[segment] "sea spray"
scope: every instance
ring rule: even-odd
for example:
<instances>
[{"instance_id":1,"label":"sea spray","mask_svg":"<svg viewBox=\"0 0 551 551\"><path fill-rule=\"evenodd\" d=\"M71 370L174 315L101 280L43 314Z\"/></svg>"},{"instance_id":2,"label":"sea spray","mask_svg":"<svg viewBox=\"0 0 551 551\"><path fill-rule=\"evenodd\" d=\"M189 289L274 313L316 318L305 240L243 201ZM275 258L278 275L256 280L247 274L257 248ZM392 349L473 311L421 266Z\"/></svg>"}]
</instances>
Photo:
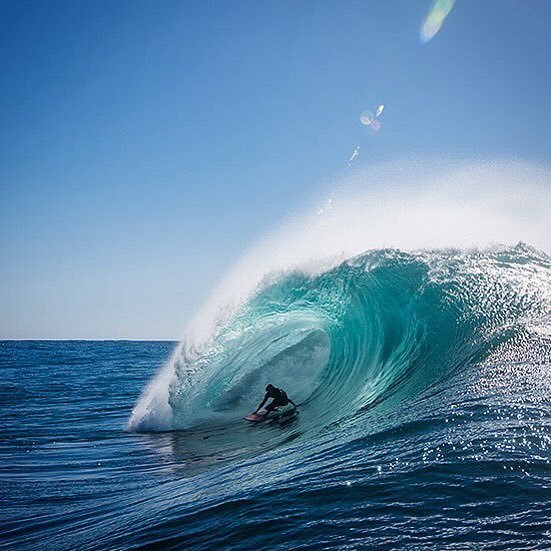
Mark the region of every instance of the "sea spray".
<instances>
[{"instance_id":1,"label":"sea spray","mask_svg":"<svg viewBox=\"0 0 551 551\"><path fill-rule=\"evenodd\" d=\"M240 414L237 410L252 402L264 381L288 377L293 364L297 371L311 373L293 390L314 396L325 393L342 415L387 399L387 390L403 391L405 381L418 385L415 364L430 361L440 366L434 377L468 359L484 341L484 326L461 325L469 307L482 316L474 297L466 297L466 304L455 304L442 319L424 317L446 305L446 287L437 289L434 304L424 295L440 273L460 277L451 267L460 257L469 265L480 256L481 266L470 267L480 272L480 288L492 287L512 270L493 265L494 254L525 255L525 249L496 248L496 244L513 244L521 240L549 251L549 169L526 162L492 162L459 163L397 162L356 172L332 187L330 209L308 208L260 241L224 279L190 325L178 349L142 395L129 420L130 430L165 430L187 428L205 417ZM373 289L355 293L364 280L342 277L342 272L359 265L360 274L373 273L382 263L386 267L378 274L377 287L390 286L389 295L374 296ZM341 346L350 347L351 329L339 316L358 316L352 341L360 343L344 359L338 354ZM304 309L298 299L306 286L313 285L315 298ZM434 338L430 326L444 323L451 329ZM282 301L262 302L265 295L277 290ZM536 303L541 305L548 279L543 277ZM355 365L343 375L334 360ZM393 280L396 270L402 270L402 289ZM434 378L424 373L419 388L424 388ZM457 341L452 338L459 324L464 336ZM354 397L341 389L355 384ZM466 293L460 281L454 293ZM496 295L495 302L502 309L508 309ZM395 311L380 312L391 303ZM526 283L525 272L514 273ZM443 360L448 354L456 358L450 363ZM329 422L334 415L321 415ZM478 297L476 286L470 290ZM405 304L411 311L401 311Z\"/></svg>"}]
</instances>

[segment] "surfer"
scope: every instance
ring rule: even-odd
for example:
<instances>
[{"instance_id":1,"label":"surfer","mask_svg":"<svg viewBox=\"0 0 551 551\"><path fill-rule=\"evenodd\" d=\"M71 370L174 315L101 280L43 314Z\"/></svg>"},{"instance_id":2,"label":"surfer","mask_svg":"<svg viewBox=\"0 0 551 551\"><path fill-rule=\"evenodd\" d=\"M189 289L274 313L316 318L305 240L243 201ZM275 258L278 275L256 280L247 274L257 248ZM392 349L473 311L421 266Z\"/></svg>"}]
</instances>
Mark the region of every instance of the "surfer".
<instances>
[{"instance_id":1,"label":"surfer","mask_svg":"<svg viewBox=\"0 0 551 551\"><path fill-rule=\"evenodd\" d=\"M266 388L266 393L264 398L258 407L253 414L258 414L259 410L262 408L269 398L272 398L272 400L266 407L266 416L276 408L282 406L288 405L290 403L296 408L296 404L289 398L284 390L275 387L271 384L268 384Z\"/></svg>"}]
</instances>

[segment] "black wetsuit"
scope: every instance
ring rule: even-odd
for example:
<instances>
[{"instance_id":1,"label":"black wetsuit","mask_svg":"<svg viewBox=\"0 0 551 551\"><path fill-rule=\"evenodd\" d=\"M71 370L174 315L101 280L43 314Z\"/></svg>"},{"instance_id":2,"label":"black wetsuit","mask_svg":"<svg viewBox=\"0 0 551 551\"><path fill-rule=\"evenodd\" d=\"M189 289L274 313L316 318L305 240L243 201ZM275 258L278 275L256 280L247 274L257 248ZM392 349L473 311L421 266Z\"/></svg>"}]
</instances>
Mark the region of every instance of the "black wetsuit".
<instances>
[{"instance_id":1,"label":"black wetsuit","mask_svg":"<svg viewBox=\"0 0 551 551\"><path fill-rule=\"evenodd\" d=\"M296 404L289 398L284 390L277 388L272 385L268 385L266 393L261 403L255 411L254 413L257 414L261 408L262 408L270 398L273 400L266 407L266 415L268 414L276 408L281 406L285 406L290 403L296 408Z\"/></svg>"},{"instance_id":2,"label":"black wetsuit","mask_svg":"<svg viewBox=\"0 0 551 551\"><path fill-rule=\"evenodd\" d=\"M274 407L284 406L288 404L289 400L285 391L279 388L275 388L271 393L266 393L274 400L270 403L275 405Z\"/></svg>"},{"instance_id":3,"label":"black wetsuit","mask_svg":"<svg viewBox=\"0 0 551 551\"><path fill-rule=\"evenodd\" d=\"M273 387L274 389L266 392L264 402L270 398L274 399L266 407L266 411L269 413L274 409L281 406L285 406L290 402L285 391L281 389Z\"/></svg>"}]
</instances>

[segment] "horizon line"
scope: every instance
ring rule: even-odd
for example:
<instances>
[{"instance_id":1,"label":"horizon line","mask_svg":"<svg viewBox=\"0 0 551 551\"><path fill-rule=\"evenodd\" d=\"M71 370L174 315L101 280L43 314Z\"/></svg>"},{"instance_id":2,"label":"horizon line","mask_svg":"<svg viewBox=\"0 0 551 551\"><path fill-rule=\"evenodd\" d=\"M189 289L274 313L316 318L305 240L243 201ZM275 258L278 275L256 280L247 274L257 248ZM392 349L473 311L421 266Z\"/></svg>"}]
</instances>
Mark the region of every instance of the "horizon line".
<instances>
[{"instance_id":1,"label":"horizon line","mask_svg":"<svg viewBox=\"0 0 551 551\"><path fill-rule=\"evenodd\" d=\"M0 338L0 342L78 342L180 342L180 339L164 338Z\"/></svg>"}]
</instances>

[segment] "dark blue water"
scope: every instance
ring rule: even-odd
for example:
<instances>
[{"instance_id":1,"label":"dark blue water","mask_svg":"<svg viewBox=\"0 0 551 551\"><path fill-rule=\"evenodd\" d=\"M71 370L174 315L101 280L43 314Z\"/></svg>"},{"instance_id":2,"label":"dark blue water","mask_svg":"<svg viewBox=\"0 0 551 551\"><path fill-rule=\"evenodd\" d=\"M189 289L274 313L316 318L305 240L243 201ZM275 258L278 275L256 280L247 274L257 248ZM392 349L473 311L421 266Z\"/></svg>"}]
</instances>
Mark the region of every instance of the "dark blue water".
<instances>
[{"instance_id":1,"label":"dark blue water","mask_svg":"<svg viewBox=\"0 0 551 551\"><path fill-rule=\"evenodd\" d=\"M362 549L366 548L543 549L551 546L551 400L550 259L519 249L490 255L439 255L436 264L425 256L379 253L356 259L320 276L293 275L259 292L231 322L231 336L219 330L209 353L187 350L171 342L0 342L1 510L0 545L44 549L154 547L196 549ZM147 382L166 362L176 373L168 392L175 430L160 432L126 429L132 411ZM308 381L298 418L252 426L240 419L260 401L265 376L274 379L280 373L294 393ZM156 420L158 401L148 402L148 392L137 407L142 420ZM247 346L254 346L247 369L242 368Z\"/></svg>"}]
</instances>

